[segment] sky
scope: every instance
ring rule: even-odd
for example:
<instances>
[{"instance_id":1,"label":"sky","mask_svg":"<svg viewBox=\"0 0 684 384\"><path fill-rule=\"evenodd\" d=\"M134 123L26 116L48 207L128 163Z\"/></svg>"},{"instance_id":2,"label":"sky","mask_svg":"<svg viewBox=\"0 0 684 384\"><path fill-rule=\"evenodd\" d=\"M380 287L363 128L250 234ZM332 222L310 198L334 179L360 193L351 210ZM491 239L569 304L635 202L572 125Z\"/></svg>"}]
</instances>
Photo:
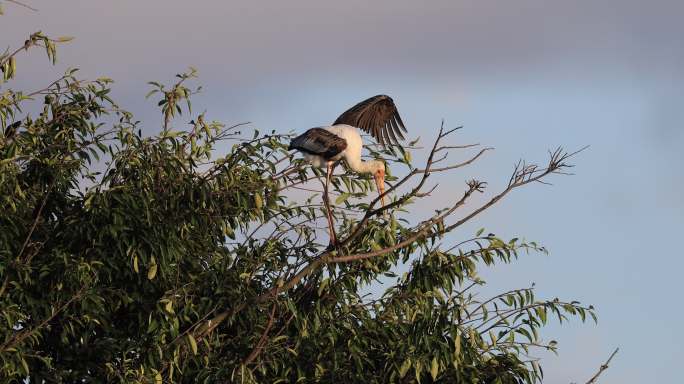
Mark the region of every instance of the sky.
<instances>
[{"instance_id":1,"label":"sky","mask_svg":"<svg viewBox=\"0 0 684 384\"><path fill-rule=\"evenodd\" d=\"M160 129L153 103L144 99L147 80L172 81L173 75L192 65L199 70L204 90L192 104L207 110L207 116L230 124L248 121L256 128L286 133L328 124L348 107L369 96L385 92L393 97L411 136L429 141L435 137L442 118L448 127L465 126L452 140L452 144L479 143L497 148L476 164L438 179L441 185L425 208L445 206L462 192L465 180L475 177L489 183L488 197L503 187L517 159L544 162L547 150L561 145L571 150L591 146L575 158L574 176L549 179L554 185L533 185L517 191L453 236L464 239L482 226L504 238L519 237L539 241L551 251L550 256L530 255L511 265L499 266L482 273L494 292L536 283L538 297L574 299L596 306L600 323L549 325L542 334L559 341L559 356L542 354L547 383L586 382L617 346L621 350L601 378L601 383L679 382L678 364L684 348L679 280L684 261L678 239L684 227L684 169L684 107L683 1L590 0L408 1L182 1L174 0L120 1L27 0L38 12L4 3L6 15L0 18L0 44L19 46L32 31L41 30L52 36L71 35L77 39L59 48L59 64L49 69L38 53L20 57L17 88L38 88L69 67L79 67L83 77L109 76L116 80L113 95L123 107L135 113L149 135ZM469 152L453 153L454 159L466 159Z\"/></svg>"}]
</instances>

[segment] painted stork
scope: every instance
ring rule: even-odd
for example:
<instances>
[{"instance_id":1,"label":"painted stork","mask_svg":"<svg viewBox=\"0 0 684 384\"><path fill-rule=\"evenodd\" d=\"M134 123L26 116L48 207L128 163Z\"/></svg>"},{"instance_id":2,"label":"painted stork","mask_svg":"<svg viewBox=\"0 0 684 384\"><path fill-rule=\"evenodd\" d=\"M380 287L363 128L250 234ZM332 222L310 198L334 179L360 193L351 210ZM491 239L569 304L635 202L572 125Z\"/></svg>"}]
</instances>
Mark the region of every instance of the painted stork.
<instances>
[{"instance_id":1,"label":"painted stork","mask_svg":"<svg viewBox=\"0 0 684 384\"><path fill-rule=\"evenodd\" d=\"M352 170L360 174L369 173L373 175L384 207L384 187L385 163L377 160L363 161L361 155L363 143L357 127L369 134L382 146L390 146L398 143L399 139L404 139L402 132L407 132L392 98L386 95L377 95L360 102L340 115L331 126L312 128L292 140L288 149L295 149L303 153L306 159L313 165L319 167L327 166L326 181L324 187L324 203L326 208L331 244L336 245L337 241L328 196L328 189L333 170L337 162L343 159Z\"/></svg>"}]
</instances>

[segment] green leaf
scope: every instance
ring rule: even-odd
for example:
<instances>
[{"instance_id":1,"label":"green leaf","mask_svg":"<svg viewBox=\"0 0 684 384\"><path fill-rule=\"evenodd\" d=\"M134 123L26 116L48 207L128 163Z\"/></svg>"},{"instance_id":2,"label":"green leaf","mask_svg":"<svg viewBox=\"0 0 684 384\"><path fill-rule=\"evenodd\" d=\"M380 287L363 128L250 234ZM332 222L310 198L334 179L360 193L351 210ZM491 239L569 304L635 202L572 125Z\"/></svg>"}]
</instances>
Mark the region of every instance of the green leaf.
<instances>
[{"instance_id":1,"label":"green leaf","mask_svg":"<svg viewBox=\"0 0 684 384\"><path fill-rule=\"evenodd\" d=\"M497 344L498 339L496 335L493 330L489 330L489 333L488 331L491 341L491 342L493 346Z\"/></svg>"},{"instance_id":2,"label":"green leaf","mask_svg":"<svg viewBox=\"0 0 684 384\"><path fill-rule=\"evenodd\" d=\"M29 375L30 373L30 371L27 363L23 356L21 358L20 356L20 361L25 374L25 375Z\"/></svg>"},{"instance_id":3,"label":"green leaf","mask_svg":"<svg viewBox=\"0 0 684 384\"><path fill-rule=\"evenodd\" d=\"M197 343L194 337L191 333L188 333L187 336L188 342L194 355L197 355L198 351Z\"/></svg>"},{"instance_id":4,"label":"green leaf","mask_svg":"<svg viewBox=\"0 0 684 384\"><path fill-rule=\"evenodd\" d=\"M320 296L322 292L326 289L329 284L330 280L329 278L326 278L322 280L317 292L319 296Z\"/></svg>"},{"instance_id":5,"label":"green leaf","mask_svg":"<svg viewBox=\"0 0 684 384\"><path fill-rule=\"evenodd\" d=\"M406 163L410 163L412 159L410 151L406 150L403 155L404 159Z\"/></svg>"},{"instance_id":6,"label":"green leaf","mask_svg":"<svg viewBox=\"0 0 684 384\"><path fill-rule=\"evenodd\" d=\"M353 195L350 193L346 193L346 192L341 194L336 198L335 203L337 205L341 204L345 201L350 197Z\"/></svg>"},{"instance_id":7,"label":"green leaf","mask_svg":"<svg viewBox=\"0 0 684 384\"><path fill-rule=\"evenodd\" d=\"M408 372L411 367L412 363L410 358L407 358L403 363L400 368L399 371L400 378L404 378L405 376Z\"/></svg>"},{"instance_id":8,"label":"green leaf","mask_svg":"<svg viewBox=\"0 0 684 384\"><path fill-rule=\"evenodd\" d=\"M430 373L433 380L433 381L436 380L437 376L439 372L439 364L437 360L436 356L432 358Z\"/></svg>"},{"instance_id":9,"label":"green leaf","mask_svg":"<svg viewBox=\"0 0 684 384\"><path fill-rule=\"evenodd\" d=\"M386 177L405 201L394 216L368 215L368 199L375 197L372 178L346 174L334 178L335 203L350 207L335 211L341 242L329 248L317 195L291 191L325 174L306 165L287 151L290 135L271 132L268 137L250 129L242 133L194 115L188 130L172 119L194 93L187 81L194 73L180 74L170 86L152 82L142 93L152 90L150 100L161 100L162 117L140 123L110 100L109 79L81 80L69 69L63 78L37 94L3 89L0 95L0 243L13 245L0 253L18 262L0 262L0 324L10 331L0 372L3 382L39 381L45 374L71 381L91 377L102 356L119 356L117 361L105 362L94 381L186 382L196 380L254 383L327 382L332 375L350 382L396 382L441 381L533 383L530 339L543 348L555 349L555 342L541 343L538 336L547 316L594 317L593 311L574 302L537 300L529 290L514 290L484 298L476 268L482 272L496 261L515 262L518 251L544 249L515 239L506 243L480 229L483 238L439 241L434 231L449 232L449 223L459 220L446 208L435 213L410 209L410 203L426 206L392 170L412 173L410 151L369 148L371 155L387 158ZM52 62L56 41L35 33L28 43L46 47ZM0 53L0 66L10 78L16 62L8 56L20 45ZM362 255L403 242L402 246L375 258ZM245 366L245 358L258 347L259 360ZM167 126L159 133L152 127L143 136L142 127L160 123ZM67 372L55 361L80 361ZM42 348L53 335L54 343L75 348ZM366 295L378 283L385 293ZM225 148L226 139L240 142L231 149ZM458 198L462 192L444 191Z\"/></svg>"},{"instance_id":10,"label":"green leaf","mask_svg":"<svg viewBox=\"0 0 684 384\"><path fill-rule=\"evenodd\" d=\"M147 277L149 280L153 280L155 277L157 273L157 265L156 260L154 256L152 256L150 265L147 273Z\"/></svg>"},{"instance_id":11,"label":"green leaf","mask_svg":"<svg viewBox=\"0 0 684 384\"><path fill-rule=\"evenodd\" d=\"M421 377L422 365L420 360L417 360L414 364L414 370L416 381L419 383L421 383Z\"/></svg>"}]
</instances>

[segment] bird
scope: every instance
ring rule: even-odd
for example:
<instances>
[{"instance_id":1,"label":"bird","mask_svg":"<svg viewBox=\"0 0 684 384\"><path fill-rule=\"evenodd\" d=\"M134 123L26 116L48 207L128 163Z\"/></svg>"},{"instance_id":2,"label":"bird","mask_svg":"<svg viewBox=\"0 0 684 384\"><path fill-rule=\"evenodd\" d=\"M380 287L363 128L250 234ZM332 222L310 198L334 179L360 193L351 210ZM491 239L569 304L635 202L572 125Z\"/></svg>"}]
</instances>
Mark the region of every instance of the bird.
<instances>
[{"instance_id":1,"label":"bird","mask_svg":"<svg viewBox=\"0 0 684 384\"><path fill-rule=\"evenodd\" d=\"M296 150L302 152L306 160L314 166L327 168L326 179L324 186L324 204L326 208L331 244L336 246L337 242L328 196L328 190L334 167L342 158L351 170L359 174L373 174L383 208L385 206L384 191L385 162L377 160L362 161L361 156L363 142L358 129L370 134L381 146L386 147L399 144L399 140L403 140L407 131L392 98L386 95L380 94L369 98L355 105L344 112L329 126L312 128L291 140L288 150Z\"/></svg>"}]
</instances>

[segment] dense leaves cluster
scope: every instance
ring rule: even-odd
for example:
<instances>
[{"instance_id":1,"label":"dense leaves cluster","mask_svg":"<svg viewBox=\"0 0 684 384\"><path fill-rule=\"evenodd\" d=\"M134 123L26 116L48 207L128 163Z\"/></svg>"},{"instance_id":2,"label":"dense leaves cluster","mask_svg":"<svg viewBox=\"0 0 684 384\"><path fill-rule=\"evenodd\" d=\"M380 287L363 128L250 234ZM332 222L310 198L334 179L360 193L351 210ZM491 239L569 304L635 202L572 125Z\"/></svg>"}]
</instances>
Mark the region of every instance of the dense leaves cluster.
<instances>
[{"instance_id":1,"label":"dense leaves cluster","mask_svg":"<svg viewBox=\"0 0 684 384\"><path fill-rule=\"evenodd\" d=\"M438 168L441 141L450 133L441 131L423 170L412 165L409 150L370 153L383 156L400 176L389 176L391 202L385 209L367 195L373 191L369 180L345 173L335 178L335 212L341 246L332 248L320 226L325 220L320 194L310 191L317 186L320 173L301 164L286 151L287 138L277 134L247 134L205 119L204 114L189 117L192 92L184 85L195 73L180 74L178 82L168 87L153 82L151 96L160 96L163 126L159 135L143 136L139 124L108 97L110 80L79 81L74 70L42 90L30 93L7 90L0 96L0 329L0 376L4 380L39 382L358 382L531 383L540 380L542 373L531 349L555 349L555 341L544 342L537 332L551 317L594 316L592 310L573 302L537 300L531 287L484 299L473 292L484 283L477 275L477 268L514 261L520 253L546 249L517 239L506 241L481 231L473 237L456 237L455 230L513 190L564 168L567 154L553 152L547 168L518 164L507 188L480 207L451 220L472 194L484 192L485 183L473 180L465 184L463 195L433 216L414 224L405 219L411 203L430 194L424 187L431 173L448 171L471 162ZM0 65L6 66L15 54L0 56ZM180 116L191 123L174 131ZM377 293L383 280L382 293L364 297L372 286Z\"/></svg>"}]
</instances>

